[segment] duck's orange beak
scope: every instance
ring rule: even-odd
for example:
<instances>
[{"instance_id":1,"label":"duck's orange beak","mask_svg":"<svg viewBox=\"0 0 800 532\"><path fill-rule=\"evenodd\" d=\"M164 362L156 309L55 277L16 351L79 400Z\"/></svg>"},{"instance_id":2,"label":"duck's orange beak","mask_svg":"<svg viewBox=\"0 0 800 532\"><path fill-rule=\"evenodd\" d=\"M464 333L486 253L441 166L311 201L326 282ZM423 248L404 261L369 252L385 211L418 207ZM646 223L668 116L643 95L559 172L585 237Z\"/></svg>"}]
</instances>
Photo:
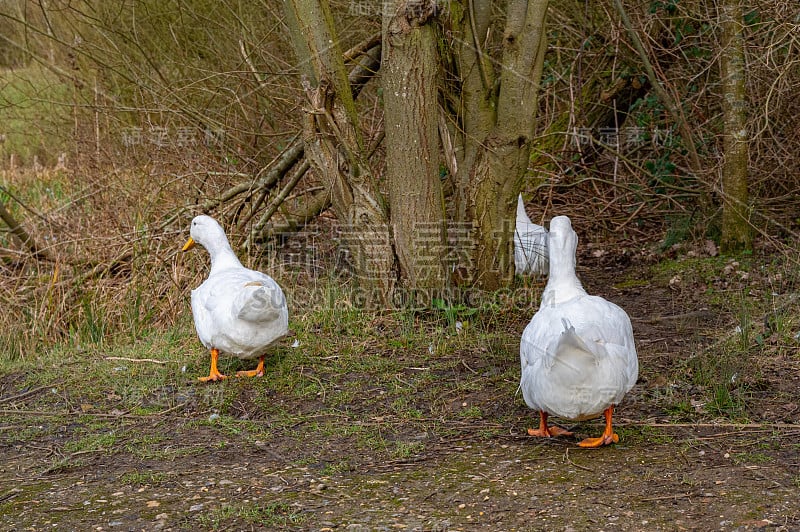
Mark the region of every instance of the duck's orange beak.
<instances>
[{"instance_id":1,"label":"duck's orange beak","mask_svg":"<svg viewBox=\"0 0 800 532\"><path fill-rule=\"evenodd\" d=\"M188 241L185 244L182 248L183 252L187 251L193 248L196 244L196 243L192 237L189 237Z\"/></svg>"}]
</instances>

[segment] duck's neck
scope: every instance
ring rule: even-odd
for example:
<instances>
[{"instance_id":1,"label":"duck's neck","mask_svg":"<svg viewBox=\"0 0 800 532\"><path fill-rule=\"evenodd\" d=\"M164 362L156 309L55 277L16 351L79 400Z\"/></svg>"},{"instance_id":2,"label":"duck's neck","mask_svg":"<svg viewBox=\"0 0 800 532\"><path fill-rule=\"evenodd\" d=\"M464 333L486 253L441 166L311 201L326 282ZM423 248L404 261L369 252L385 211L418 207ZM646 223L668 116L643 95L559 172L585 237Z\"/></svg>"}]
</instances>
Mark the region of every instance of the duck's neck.
<instances>
[{"instance_id":1,"label":"duck's neck","mask_svg":"<svg viewBox=\"0 0 800 532\"><path fill-rule=\"evenodd\" d=\"M210 274L227 269L237 267L242 267L242 265L229 244L226 239L222 240L217 240L207 246L207 251L209 252L211 260L211 269Z\"/></svg>"},{"instance_id":2,"label":"duck's neck","mask_svg":"<svg viewBox=\"0 0 800 532\"><path fill-rule=\"evenodd\" d=\"M576 274L576 269L575 248L564 250L551 250L549 258L549 274L548 281L542 296L541 307L550 306L570 300L578 296L587 294Z\"/></svg>"}]
</instances>

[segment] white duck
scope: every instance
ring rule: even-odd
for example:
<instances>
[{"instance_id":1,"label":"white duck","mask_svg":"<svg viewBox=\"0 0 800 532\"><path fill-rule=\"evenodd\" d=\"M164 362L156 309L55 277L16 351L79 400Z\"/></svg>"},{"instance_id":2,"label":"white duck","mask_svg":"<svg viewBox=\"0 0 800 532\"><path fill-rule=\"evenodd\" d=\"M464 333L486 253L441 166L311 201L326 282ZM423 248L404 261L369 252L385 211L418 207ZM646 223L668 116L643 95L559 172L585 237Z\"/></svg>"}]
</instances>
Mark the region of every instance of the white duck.
<instances>
[{"instance_id":1,"label":"white duck","mask_svg":"<svg viewBox=\"0 0 800 532\"><path fill-rule=\"evenodd\" d=\"M522 196L520 193L518 200L514 238L514 256L516 273L522 275L528 273L536 275L546 275L548 271L547 230L543 227L532 222L526 212Z\"/></svg>"},{"instance_id":2,"label":"white duck","mask_svg":"<svg viewBox=\"0 0 800 532\"><path fill-rule=\"evenodd\" d=\"M189 239L182 249L187 251L199 243L210 253L211 267L207 280L191 292L191 304L196 330L200 340L211 353L211 365L209 376L198 378L202 382L215 381L227 378L216 368L220 351L244 359L260 358L256 370L236 372L238 376L264 376L264 350L288 332L288 313L286 299L280 286L266 274L245 268L235 255L220 224L209 216L202 215L194 218L191 223Z\"/></svg>"},{"instance_id":3,"label":"white duck","mask_svg":"<svg viewBox=\"0 0 800 532\"><path fill-rule=\"evenodd\" d=\"M604 414L606 425L602 437L585 439L578 444L584 447L597 447L617 442L619 438L612 430L612 416L614 407L635 384L638 374L638 362L630 318L620 307L598 296L590 296L583 288L575 272L577 237L567 216L552 218L549 235L549 279L542 296L540 308L523 332L520 349L522 393L527 406L540 411L540 425L538 429L527 429L531 436L547 437L572 434L562 428L547 425L548 413L572 420L585 420Z\"/></svg>"}]
</instances>

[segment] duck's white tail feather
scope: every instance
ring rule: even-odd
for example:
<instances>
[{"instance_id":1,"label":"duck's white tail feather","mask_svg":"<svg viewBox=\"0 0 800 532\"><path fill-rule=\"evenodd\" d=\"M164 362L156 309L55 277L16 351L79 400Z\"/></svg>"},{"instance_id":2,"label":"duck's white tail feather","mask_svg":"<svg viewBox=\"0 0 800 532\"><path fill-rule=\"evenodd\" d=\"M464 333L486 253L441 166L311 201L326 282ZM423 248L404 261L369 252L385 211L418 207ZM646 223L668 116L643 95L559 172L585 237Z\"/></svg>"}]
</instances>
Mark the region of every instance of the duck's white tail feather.
<instances>
[{"instance_id":1,"label":"duck's white tail feather","mask_svg":"<svg viewBox=\"0 0 800 532\"><path fill-rule=\"evenodd\" d=\"M517 209L516 214L516 218L518 223L527 223L531 224L532 222L526 212L523 199L521 194L519 194L518 197Z\"/></svg>"},{"instance_id":2,"label":"duck's white tail feather","mask_svg":"<svg viewBox=\"0 0 800 532\"><path fill-rule=\"evenodd\" d=\"M278 319L282 305L285 305L285 301L276 301L277 298L283 299L283 293L270 286L259 282L253 282L245 285L244 289L238 292L232 304L232 314L242 320L254 322L262 322Z\"/></svg>"},{"instance_id":3,"label":"duck's white tail feather","mask_svg":"<svg viewBox=\"0 0 800 532\"><path fill-rule=\"evenodd\" d=\"M573 389L583 381L594 377L597 370L598 360L596 354L589 348L581 337L577 335L574 327L565 325L565 330L560 335L553 359L550 376L554 384L565 389Z\"/></svg>"}]
</instances>

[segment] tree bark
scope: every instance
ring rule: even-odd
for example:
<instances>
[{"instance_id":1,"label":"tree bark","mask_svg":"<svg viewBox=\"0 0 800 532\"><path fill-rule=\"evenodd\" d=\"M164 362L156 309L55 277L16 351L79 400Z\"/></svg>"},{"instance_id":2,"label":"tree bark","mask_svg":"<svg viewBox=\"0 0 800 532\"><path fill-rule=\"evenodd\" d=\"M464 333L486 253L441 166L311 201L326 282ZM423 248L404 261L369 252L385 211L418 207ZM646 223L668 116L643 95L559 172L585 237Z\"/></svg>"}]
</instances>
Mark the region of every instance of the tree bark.
<instances>
[{"instance_id":1,"label":"tree bark","mask_svg":"<svg viewBox=\"0 0 800 532\"><path fill-rule=\"evenodd\" d=\"M437 119L438 113L438 67L437 37L432 18L436 11L436 1L396 0L384 3L382 79L384 91L386 134L386 181L388 185L392 232L401 276L408 288L441 288L447 284L446 268L444 263L446 238L443 196L439 173L440 150Z\"/></svg>"},{"instance_id":2,"label":"tree bark","mask_svg":"<svg viewBox=\"0 0 800 532\"><path fill-rule=\"evenodd\" d=\"M734 252L752 249L752 235L749 220L748 171L748 134L746 124L747 115L746 110L747 106L745 76L745 67L742 6L740 0L724 0L720 7L720 13L722 32L722 52L720 56L720 65L723 97L724 131L723 135L724 157L721 180L722 214L722 228L721 247L723 252Z\"/></svg>"}]
</instances>

